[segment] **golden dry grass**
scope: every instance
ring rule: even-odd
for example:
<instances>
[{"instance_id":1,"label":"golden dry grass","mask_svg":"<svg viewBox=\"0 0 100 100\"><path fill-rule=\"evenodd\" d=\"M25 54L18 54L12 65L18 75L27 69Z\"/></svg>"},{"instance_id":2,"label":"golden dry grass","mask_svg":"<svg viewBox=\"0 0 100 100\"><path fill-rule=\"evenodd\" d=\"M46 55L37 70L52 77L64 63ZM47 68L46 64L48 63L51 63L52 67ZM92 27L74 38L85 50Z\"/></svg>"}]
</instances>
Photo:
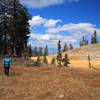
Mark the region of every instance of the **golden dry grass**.
<instances>
[{"instance_id":1,"label":"golden dry grass","mask_svg":"<svg viewBox=\"0 0 100 100\"><path fill-rule=\"evenodd\" d=\"M2 67L0 67L0 100L100 100L100 57L100 44L96 45L94 45L83 47L79 49L75 49L67 52L71 63L68 68L64 67L57 67L53 66L45 67L34 67L36 68L29 67L25 67L20 66L26 61L19 61L20 64L15 67L14 66L18 63L14 62L12 69L11 67L11 72L9 77L7 77L3 74ZM88 53L89 54L92 55L92 61L91 59L92 69L89 69L87 58ZM48 60L50 64L51 60L55 55L50 55L52 56L48 56ZM36 60L36 57L32 57L33 60ZM64 55L66 53L63 53L63 57Z\"/></svg>"},{"instance_id":2,"label":"golden dry grass","mask_svg":"<svg viewBox=\"0 0 100 100\"><path fill-rule=\"evenodd\" d=\"M62 67L55 67L53 66L49 67L42 67L38 68L26 67L15 67L11 68L11 72L9 77L4 76L2 70L0 70L0 100L100 100L100 72L99 70L89 69L85 67L84 69L82 66L82 68L70 66L70 68ZM81 67L81 64L80 65Z\"/></svg>"}]
</instances>

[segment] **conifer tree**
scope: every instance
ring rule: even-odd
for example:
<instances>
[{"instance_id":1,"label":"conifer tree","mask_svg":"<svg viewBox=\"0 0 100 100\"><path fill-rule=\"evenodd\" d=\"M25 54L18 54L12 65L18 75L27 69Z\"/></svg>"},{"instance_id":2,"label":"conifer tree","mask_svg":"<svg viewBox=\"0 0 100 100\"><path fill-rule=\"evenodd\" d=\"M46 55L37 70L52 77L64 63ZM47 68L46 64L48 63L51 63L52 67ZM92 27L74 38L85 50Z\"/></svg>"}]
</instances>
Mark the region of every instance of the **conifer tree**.
<instances>
[{"instance_id":1,"label":"conifer tree","mask_svg":"<svg viewBox=\"0 0 100 100\"><path fill-rule=\"evenodd\" d=\"M48 56L48 45L46 45L44 49L44 55L47 56Z\"/></svg>"},{"instance_id":2,"label":"conifer tree","mask_svg":"<svg viewBox=\"0 0 100 100\"><path fill-rule=\"evenodd\" d=\"M43 64L48 64L47 56L44 55L43 58Z\"/></svg>"},{"instance_id":3,"label":"conifer tree","mask_svg":"<svg viewBox=\"0 0 100 100\"><path fill-rule=\"evenodd\" d=\"M71 44L69 44L69 49L72 50L73 49L73 45Z\"/></svg>"},{"instance_id":4,"label":"conifer tree","mask_svg":"<svg viewBox=\"0 0 100 100\"><path fill-rule=\"evenodd\" d=\"M86 45L88 45L88 39L87 41L83 35L81 42L80 40L80 47Z\"/></svg>"},{"instance_id":5,"label":"conifer tree","mask_svg":"<svg viewBox=\"0 0 100 100\"><path fill-rule=\"evenodd\" d=\"M19 1L20 0L0 0L0 37L2 38L1 40L3 41L1 41L2 52L3 50L5 55L8 51L7 51L9 47L11 49L12 53L12 54L16 54L18 56L20 55L21 57L23 52L24 54L24 52L27 48L27 44L29 36L28 36L30 32L29 28L29 24L28 22L30 18L29 14L27 13L27 9L23 6L21 4Z\"/></svg>"},{"instance_id":6,"label":"conifer tree","mask_svg":"<svg viewBox=\"0 0 100 100\"><path fill-rule=\"evenodd\" d=\"M60 66L62 66L61 61L62 63L62 59L61 48L61 41L59 39L58 44L58 48L57 59L56 57L58 64L58 66L62 67Z\"/></svg>"},{"instance_id":7,"label":"conifer tree","mask_svg":"<svg viewBox=\"0 0 100 100\"><path fill-rule=\"evenodd\" d=\"M80 48L82 46L82 42L80 40L79 46L80 44Z\"/></svg>"},{"instance_id":8,"label":"conifer tree","mask_svg":"<svg viewBox=\"0 0 100 100\"><path fill-rule=\"evenodd\" d=\"M39 55L38 55L37 59L35 63L35 65L40 67L41 63L41 59Z\"/></svg>"},{"instance_id":9,"label":"conifer tree","mask_svg":"<svg viewBox=\"0 0 100 100\"><path fill-rule=\"evenodd\" d=\"M63 65L67 67L68 67L68 64L70 64L69 59L67 54L66 53L63 59Z\"/></svg>"},{"instance_id":10,"label":"conifer tree","mask_svg":"<svg viewBox=\"0 0 100 100\"><path fill-rule=\"evenodd\" d=\"M30 44L28 47L29 51L28 49L29 54L29 57L32 57L32 48Z\"/></svg>"},{"instance_id":11,"label":"conifer tree","mask_svg":"<svg viewBox=\"0 0 100 100\"><path fill-rule=\"evenodd\" d=\"M37 47L34 47L34 56L38 56L38 51Z\"/></svg>"},{"instance_id":12,"label":"conifer tree","mask_svg":"<svg viewBox=\"0 0 100 100\"><path fill-rule=\"evenodd\" d=\"M48 64L47 56L48 54L48 46L46 45L44 49L44 51L43 62L44 64Z\"/></svg>"},{"instance_id":13,"label":"conifer tree","mask_svg":"<svg viewBox=\"0 0 100 100\"><path fill-rule=\"evenodd\" d=\"M64 45L63 52L68 51L68 47L66 42Z\"/></svg>"},{"instance_id":14,"label":"conifer tree","mask_svg":"<svg viewBox=\"0 0 100 100\"><path fill-rule=\"evenodd\" d=\"M93 34L91 37L91 44L93 44L98 43L97 38L97 32L95 30Z\"/></svg>"},{"instance_id":15,"label":"conifer tree","mask_svg":"<svg viewBox=\"0 0 100 100\"><path fill-rule=\"evenodd\" d=\"M42 56L43 56L43 48L41 47L37 48L39 49L38 52L39 55Z\"/></svg>"}]
</instances>

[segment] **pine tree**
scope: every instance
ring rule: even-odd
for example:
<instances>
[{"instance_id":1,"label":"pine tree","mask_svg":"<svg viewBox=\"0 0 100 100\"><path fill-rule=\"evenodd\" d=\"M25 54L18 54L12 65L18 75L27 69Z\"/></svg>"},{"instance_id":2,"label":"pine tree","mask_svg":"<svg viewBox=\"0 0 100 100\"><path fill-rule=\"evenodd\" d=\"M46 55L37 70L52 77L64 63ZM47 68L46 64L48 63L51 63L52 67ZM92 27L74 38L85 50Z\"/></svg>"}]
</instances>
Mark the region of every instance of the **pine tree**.
<instances>
[{"instance_id":1,"label":"pine tree","mask_svg":"<svg viewBox=\"0 0 100 100\"><path fill-rule=\"evenodd\" d=\"M91 44L94 44L94 38L92 34L91 37Z\"/></svg>"},{"instance_id":2,"label":"pine tree","mask_svg":"<svg viewBox=\"0 0 100 100\"><path fill-rule=\"evenodd\" d=\"M87 41L83 35L81 42L80 40L80 47L86 45L88 45L88 39Z\"/></svg>"},{"instance_id":3,"label":"pine tree","mask_svg":"<svg viewBox=\"0 0 100 100\"><path fill-rule=\"evenodd\" d=\"M35 65L40 67L41 63L41 59L40 56L38 56L36 61L35 64Z\"/></svg>"},{"instance_id":4,"label":"pine tree","mask_svg":"<svg viewBox=\"0 0 100 100\"><path fill-rule=\"evenodd\" d=\"M86 45L85 44L85 37L83 35L82 40L82 46Z\"/></svg>"},{"instance_id":5,"label":"pine tree","mask_svg":"<svg viewBox=\"0 0 100 100\"><path fill-rule=\"evenodd\" d=\"M94 31L94 43L97 43L97 33L98 32Z\"/></svg>"},{"instance_id":6,"label":"pine tree","mask_svg":"<svg viewBox=\"0 0 100 100\"><path fill-rule=\"evenodd\" d=\"M81 40L79 44L81 48L82 45L83 47Z\"/></svg>"},{"instance_id":7,"label":"pine tree","mask_svg":"<svg viewBox=\"0 0 100 100\"><path fill-rule=\"evenodd\" d=\"M61 52L61 41L59 39L58 44L58 52Z\"/></svg>"},{"instance_id":8,"label":"pine tree","mask_svg":"<svg viewBox=\"0 0 100 100\"><path fill-rule=\"evenodd\" d=\"M91 44L93 44L98 43L97 38L97 32L95 30L93 34L91 37Z\"/></svg>"},{"instance_id":9,"label":"pine tree","mask_svg":"<svg viewBox=\"0 0 100 100\"><path fill-rule=\"evenodd\" d=\"M44 64L48 64L47 56L48 54L48 46L46 45L44 49L44 51L43 62Z\"/></svg>"},{"instance_id":10,"label":"pine tree","mask_svg":"<svg viewBox=\"0 0 100 100\"><path fill-rule=\"evenodd\" d=\"M68 51L68 47L66 42L64 45L63 52Z\"/></svg>"},{"instance_id":11,"label":"pine tree","mask_svg":"<svg viewBox=\"0 0 100 100\"><path fill-rule=\"evenodd\" d=\"M48 56L48 45L46 45L44 49L44 55L47 56Z\"/></svg>"},{"instance_id":12,"label":"pine tree","mask_svg":"<svg viewBox=\"0 0 100 100\"><path fill-rule=\"evenodd\" d=\"M43 64L48 64L47 56L44 55L43 58Z\"/></svg>"},{"instance_id":13,"label":"pine tree","mask_svg":"<svg viewBox=\"0 0 100 100\"><path fill-rule=\"evenodd\" d=\"M34 56L38 56L39 54L38 55L38 51L37 47L34 47L34 51L33 49L34 53Z\"/></svg>"},{"instance_id":14,"label":"pine tree","mask_svg":"<svg viewBox=\"0 0 100 100\"><path fill-rule=\"evenodd\" d=\"M73 49L73 45L71 44L69 44L69 49L72 50Z\"/></svg>"},{"instance_id":15,"label":"pine tree","mask_svg":"<svg viewBox=\"0 0 100 100\"><path fill-rule=\"evenodd\" d=\"M58 51L57 58L56 58L58 63L58 67L59 65L61 68L62 64L61 66L62 59L61 48L61 41L59 39L58 44Z\"/></svg>"},{"instance_id":16,"label":"pine tree","mask_svg":"<svg viewBox=\"0 0 100 100\"><path fill-rule=\"evenodd\" d=\"M19 0L1 0L0 3L0 35L2 39L1 38L2 42L1 40L2 45L1 43L2 47L2 52L3 50L5 55L8 51L7 51L9 47L11 49L12 53L17 55L18 56L20 55L21 56L24 50L25 51L27 48L27 44L29 36L27 35L30 33L29 28L29 24L28 22L30 18L29 14L27 13L27 9L20 4Z\"/></svg>"},{"instance_id":17,"label":"pine tree","mask_svg":"<svg viewBox=\"0 0 100 100\"><path fill-rule=\"evenodd\" d=\"M41 47L39 47L38 54L41 56L43 56L43 48Z\"/></svg>"},{"instance_id":18,"label":"pine tree","mask_svg":"<svg viewBox=\"0 0 100 100\"><path fill-rule=\"evenodd\" d=\"M87 44L85 45L89 45L89 43L87 39L85 43Z\"/></svg>"},{"instance_id":19,"label":"pine tree","mask_svg":"<svg viewBox=\"0 0 100 100\"><path fill-rule=\"evenodd\" d=\"M28 47L29 57L32 57L32 48L30 44Z\"/></svg>"},{"instance_id":20,"label":"pine tree","mask_svg":"<svg viewBox=\"0 0 100 100\"><path fill-rule=\"evenodd\" d=\"M68 64L70 64L69 59L67 54L65 54L65 57L63 59L63 65L67 67L68 67Z\"/></svg>"}]
</instances>

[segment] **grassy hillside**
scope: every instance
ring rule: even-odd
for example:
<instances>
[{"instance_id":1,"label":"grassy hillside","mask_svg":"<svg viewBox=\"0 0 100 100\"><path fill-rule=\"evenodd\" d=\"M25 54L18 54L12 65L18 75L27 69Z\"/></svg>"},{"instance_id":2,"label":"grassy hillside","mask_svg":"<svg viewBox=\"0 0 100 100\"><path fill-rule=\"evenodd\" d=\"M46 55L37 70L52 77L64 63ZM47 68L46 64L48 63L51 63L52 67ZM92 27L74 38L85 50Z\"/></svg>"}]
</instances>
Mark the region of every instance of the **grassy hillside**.
<instances>
[{"instance_id":1,"label":"grassy hillside","mask_svg":"<svg viewBox=\"0 0 100 100\"><path fill-rule=\"evenodd\" d=\"M78 48L71 50L68 51L63 53L62 52L63 57L66 52L69 56L70 62L71 62L70 66L79 67L80 67L80 63L81 65L81 67L85 67L88 68L88 62L87 58L88 60L88 55L90 55L91 59L92 66L93 66L100 69L100 43L96 44L95 44L84 46L80 47L82 48ZM50 63L52 58L57 56L55 55L51 55L46 58L48 58L48 62ZM36 57L32 57L33 60L36 60Z\"/></svg>"},{"instance_id":2,"label":"grassy hillside","mask_svg":"<svg viewBox=\"0 0 100 100\"><path fill-rule=\"evenodd\" d=\"M100 43L96 44L95 44L84 46L80 47L82 48L77 48L73 50L71 50L65 53L68 53L70 57L71 56L76 56L82 59L87 59L87 56L90 55L92 59L100 59Z\"/></svg>"}]
</instances>

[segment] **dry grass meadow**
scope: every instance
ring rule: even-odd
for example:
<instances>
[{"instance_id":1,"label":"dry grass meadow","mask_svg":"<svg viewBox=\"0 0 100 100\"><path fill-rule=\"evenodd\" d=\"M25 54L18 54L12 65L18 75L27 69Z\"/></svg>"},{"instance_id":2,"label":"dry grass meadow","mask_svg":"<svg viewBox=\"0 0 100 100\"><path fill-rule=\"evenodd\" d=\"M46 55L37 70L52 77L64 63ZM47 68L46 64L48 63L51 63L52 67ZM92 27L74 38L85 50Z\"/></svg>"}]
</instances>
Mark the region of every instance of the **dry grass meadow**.
<instances>
[{"instance_id":1,"label":"dry grass meadow","mask_svg":"<svg viewBox=\"0 0 100 100\"><path fill-rule=\"evenodd\" d=\"M3 70L1 65L0 68L0 100L100 100L100 58L92 59L91 64L92 62L92 67L93 68L89 69L88 64L88 62L84 53L83 54L79 53L84 51L80 50L79 51L76 55L72 55L73 52L71 50L69 54L73 56L70 56L70 60L71 64L67 67L46 66L44 67L30 67L26 66L22 67L20 64L17 66L15 66L15 62L13 65L10 71L10 76L8 77L3 74ZM94 55L92 48L91 53L92 57L96 58L92 55L98 56L100 48ZM24 63L21 61L20 61L20 62Z\"/></svg>"},{"instance_id":2,"label":"dry grass meadow","mask_svg":"<svg viewBox=\"0 0 100 100\"><path fill-rule=\"evenodd\" d=\"M48 67L34 67L36 68L28 67L20 67L22 66L16 67L12 67L11 69L10 76L8 77L4 75L3 74L2 69L0 69L0 100L100 100L100 70L96 69L92 69L86 68L87 64L81 65L84 63L79 63L78 62L78 66L82 66L82 68L78 67L75 67L72 65L71 64L69 68L63 67L56 67L52 66ZM77 64L77 63L74 62L74 64Z\"/></svg>"}]
</instances>

